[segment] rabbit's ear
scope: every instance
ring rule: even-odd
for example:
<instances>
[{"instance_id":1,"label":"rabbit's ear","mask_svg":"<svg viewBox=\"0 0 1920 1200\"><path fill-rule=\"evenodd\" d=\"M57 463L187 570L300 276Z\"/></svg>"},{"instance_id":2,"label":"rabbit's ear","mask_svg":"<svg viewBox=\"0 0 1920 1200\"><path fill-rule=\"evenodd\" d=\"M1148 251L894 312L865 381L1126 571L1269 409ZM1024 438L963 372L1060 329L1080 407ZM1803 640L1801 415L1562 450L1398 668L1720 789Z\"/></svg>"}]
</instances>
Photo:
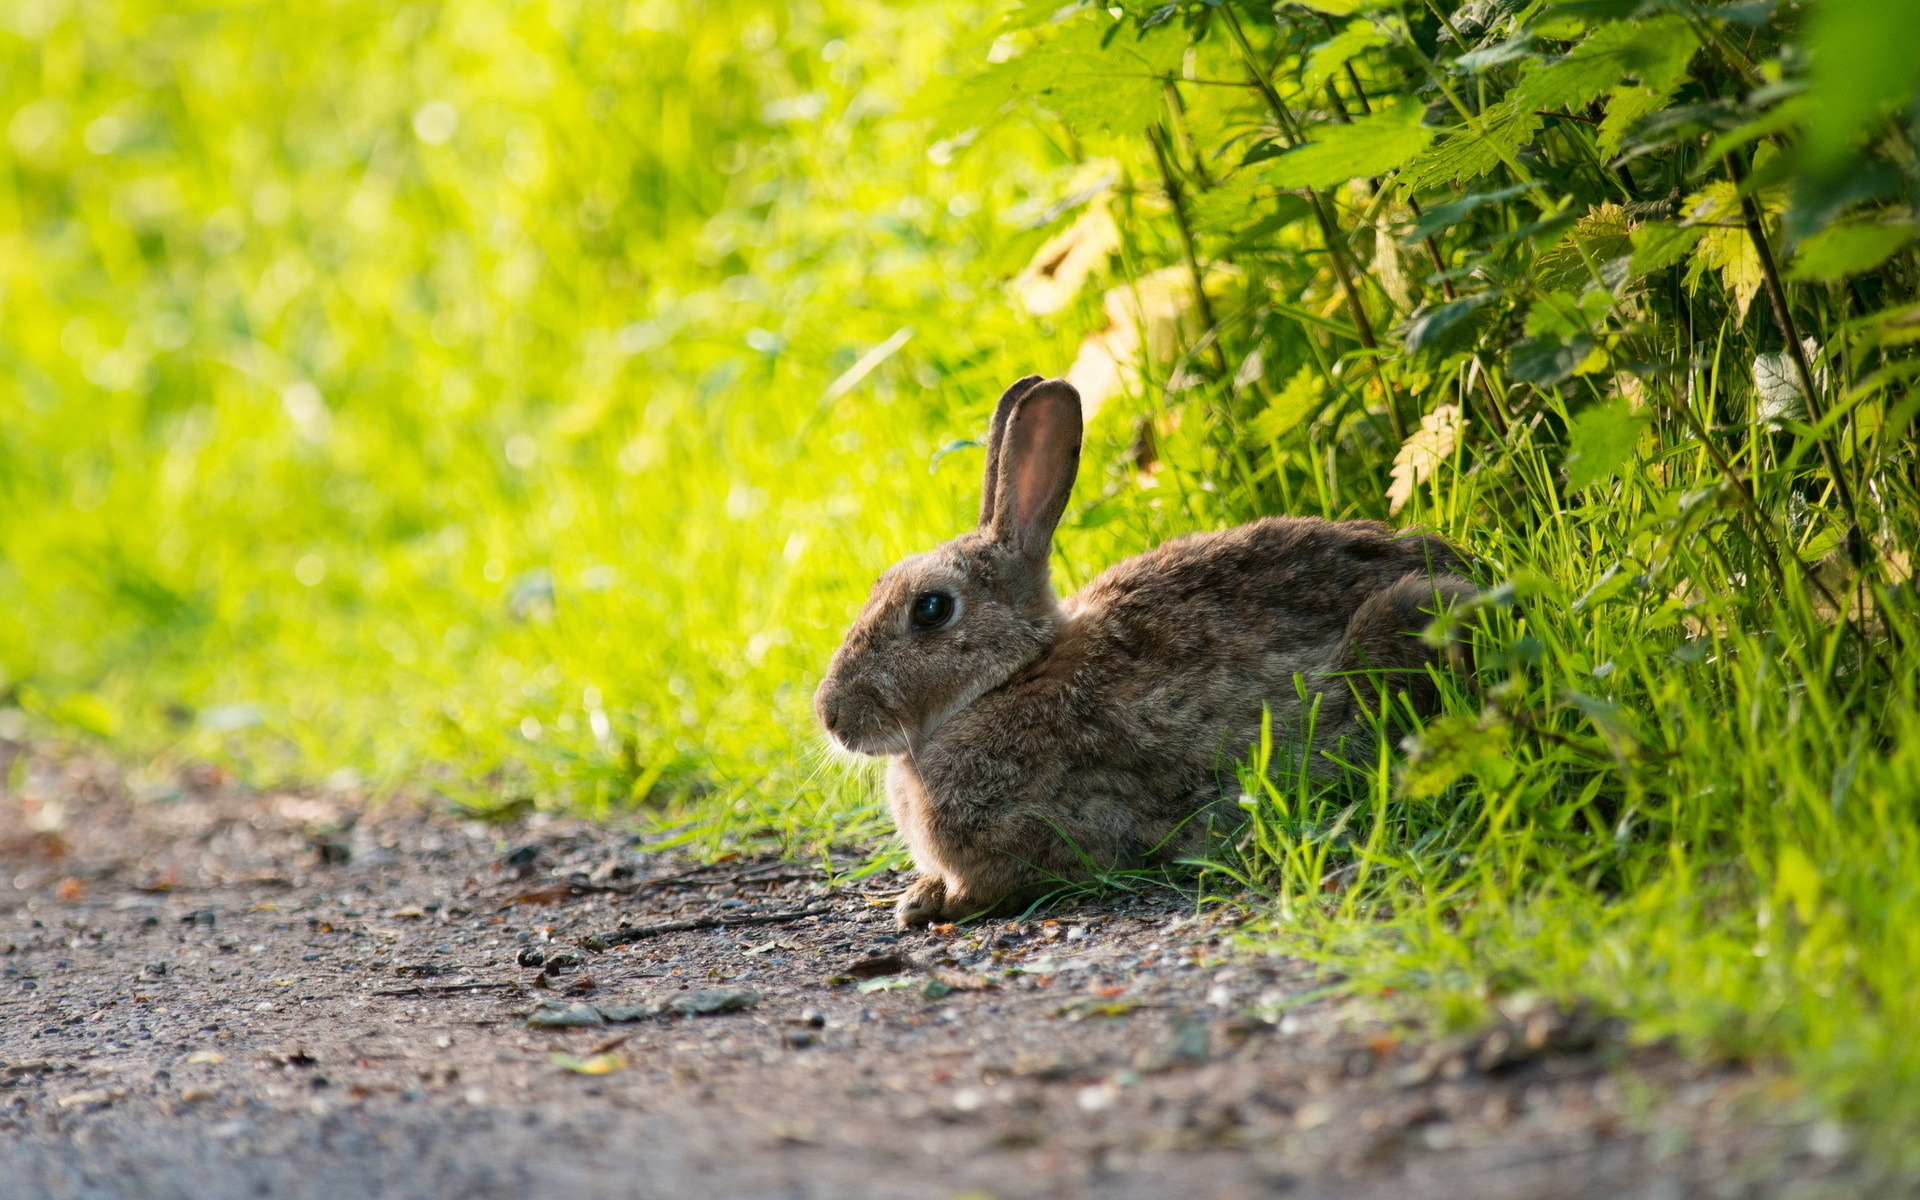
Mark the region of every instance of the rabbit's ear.
<instances>
[{"instance_id":1,"label":"rabbit's ear","mask_svg":"<svg viewBox=\"0 0 1920 1200\"><path fill-rule=\"evenodd\" d=\"M1007 388L998 402L991 421L986 450L985 467L980 522L982 528L991 526L993 522L998 480L998 461L1008 417L1015 405L1043 378L1035 374L1020 378Z\"/></svg>"},{"instance_id":2,"label":"rabbit's ear","mask_svg":"<svg viewBox=\"0 0 1920 1200\"><path fill-rule=\"evenodd\" d=\"M1035 384L1015 401L1007 418L997 456L998 478L991 530L995 540L1033 561L1046 561L1054 530L1064 512L1077 471L1082 439L1082 419L1079 393L1067 382L1055 379Z\"/></svg>"}]
</instances>

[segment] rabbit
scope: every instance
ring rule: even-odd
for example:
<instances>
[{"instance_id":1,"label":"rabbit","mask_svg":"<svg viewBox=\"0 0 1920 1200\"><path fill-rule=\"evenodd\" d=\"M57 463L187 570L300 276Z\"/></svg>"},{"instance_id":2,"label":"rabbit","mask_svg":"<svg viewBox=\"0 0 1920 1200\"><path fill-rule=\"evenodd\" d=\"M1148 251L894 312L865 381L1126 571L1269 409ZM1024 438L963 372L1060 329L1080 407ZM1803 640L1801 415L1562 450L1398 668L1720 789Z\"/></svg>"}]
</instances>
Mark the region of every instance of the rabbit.
<instances>
[{"instance_id":1,"label":"rabbit","mask_svg":"<svg viewBox=\"0 0 1920 1200\"><path fill-rule=\"evenodd\" d=\"M1474 593L1461 554L1432 536L1397 536L1378 522L1274 516L1220 532L1187 534L1113 566L1065 601L1057 600L1048 577L1051 543L1074 483L1083 434L1080 398L1069 382L1035 375L1009 386L991 419L978 528L886 570L834 656L814 700L824 732L844 751L890 757L885 784L890 810L919 874L895 908L899 927L948 922L1025 902L1098 869L1172 860L1196 848L1209 827L1240 820L1234 764L1259 737L1265 705L1278 729L1297 725L1302 707L1295 676L1323 693L1315 741L1322 747L1364 734L1358 705L1378 701L1340 674L1378 668L1411 681L1414 703L1431 706L1437 696L1426 668L1439 653L1420 636L1436 612Z\"/></svg>"}]
</instances>

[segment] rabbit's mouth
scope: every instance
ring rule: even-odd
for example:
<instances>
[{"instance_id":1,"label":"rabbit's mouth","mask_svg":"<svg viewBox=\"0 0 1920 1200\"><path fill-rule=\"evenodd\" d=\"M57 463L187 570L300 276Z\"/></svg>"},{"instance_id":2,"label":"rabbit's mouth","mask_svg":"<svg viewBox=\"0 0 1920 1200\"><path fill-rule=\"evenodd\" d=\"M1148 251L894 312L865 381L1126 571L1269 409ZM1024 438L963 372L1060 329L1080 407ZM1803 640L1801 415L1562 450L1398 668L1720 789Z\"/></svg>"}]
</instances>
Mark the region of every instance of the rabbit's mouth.
<instances>
[{"instance_id":1,"label":"rabbit's mouth","mask_svg":"<svg viewBox=\"0 0 1920 1200\"><path fill-rule=\"evenodd\" d=\"M904 732L898 731L889 734L884 731L875 731L862 735L848 735L828 729L827 734L830 741L840 750L850 754L877 757L885 757L908 752L912 743Z\"/></svg>"},{"instance_id":2,"label":"rabbit's mouth","mask_svg":"<svg viewBox=\"0 0 1920 1200\"><path fill-rule=\"evenodd\" d=\"M816 697L816 711L823 729L836 747L850 753L874 756L887 756L906 752L910 745L910 732L905 724L887 712L885 705L863 688L843 684L829 677L822 685Z\"/></svg>"}]
</instances>

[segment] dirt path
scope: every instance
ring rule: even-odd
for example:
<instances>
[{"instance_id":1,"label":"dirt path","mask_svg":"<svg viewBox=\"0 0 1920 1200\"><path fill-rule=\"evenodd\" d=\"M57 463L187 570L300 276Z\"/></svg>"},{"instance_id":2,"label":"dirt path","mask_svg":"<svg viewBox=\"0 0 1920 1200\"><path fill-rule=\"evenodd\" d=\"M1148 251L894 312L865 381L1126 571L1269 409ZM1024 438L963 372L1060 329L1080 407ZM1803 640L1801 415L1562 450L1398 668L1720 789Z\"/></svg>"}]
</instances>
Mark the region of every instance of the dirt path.
<instances>
[{"instance_id":1,"label":"dirt path","mask_svg":"<svg viewBox=\"0 0 1920 1200\"><path fill-rule=\"evenodd\" d=\"M105 764L0 746L0 971L0 1200L51 1197L927 1197L1649 1197L1845 1194L1854 1169L1837 1128L1789 1121L1753 1075L1693 1069L1660 1049L1630 1049L1610 1026L1537 1009L1470 1040L1422 1042L1358 1006L1313 999L1323 984L1304 964L1237 953L1230 934L1164 896L937 934L895 935L886 905L897 878L832 891L804 865L738 858L703 870L639 848L620 831L567 820L494 828L399 804L363 814L337 795L247 795L206 773L134 795ZM664 922L735 921L800 910L809 917L620 939ZM674 1008L743 1006L711 1015L679 1015ZM536 1029L527 1019L592 1022Z\"/></svg>"}]
</instances>

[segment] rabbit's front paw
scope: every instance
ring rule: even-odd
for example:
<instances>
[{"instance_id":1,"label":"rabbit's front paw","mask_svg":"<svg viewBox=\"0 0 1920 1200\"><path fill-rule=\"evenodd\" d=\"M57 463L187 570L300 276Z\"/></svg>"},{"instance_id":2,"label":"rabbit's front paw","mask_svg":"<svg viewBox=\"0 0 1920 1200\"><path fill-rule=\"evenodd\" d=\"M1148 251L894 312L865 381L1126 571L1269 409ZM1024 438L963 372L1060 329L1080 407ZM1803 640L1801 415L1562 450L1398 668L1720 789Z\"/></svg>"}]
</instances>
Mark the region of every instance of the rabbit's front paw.
<instances>
[{"instance_id":1,"label":"rabbit's front paw","mask_svg":"<svg viewBox=\"0 0 1920 1200\"><path fill-rule=\"evenodd\" d=\"M947 891L944 881L936 876L921 876L903 893L896 906L896 917L899 928L906 930L941 919L947 902Z\"/></svg>"}]
</instances>

